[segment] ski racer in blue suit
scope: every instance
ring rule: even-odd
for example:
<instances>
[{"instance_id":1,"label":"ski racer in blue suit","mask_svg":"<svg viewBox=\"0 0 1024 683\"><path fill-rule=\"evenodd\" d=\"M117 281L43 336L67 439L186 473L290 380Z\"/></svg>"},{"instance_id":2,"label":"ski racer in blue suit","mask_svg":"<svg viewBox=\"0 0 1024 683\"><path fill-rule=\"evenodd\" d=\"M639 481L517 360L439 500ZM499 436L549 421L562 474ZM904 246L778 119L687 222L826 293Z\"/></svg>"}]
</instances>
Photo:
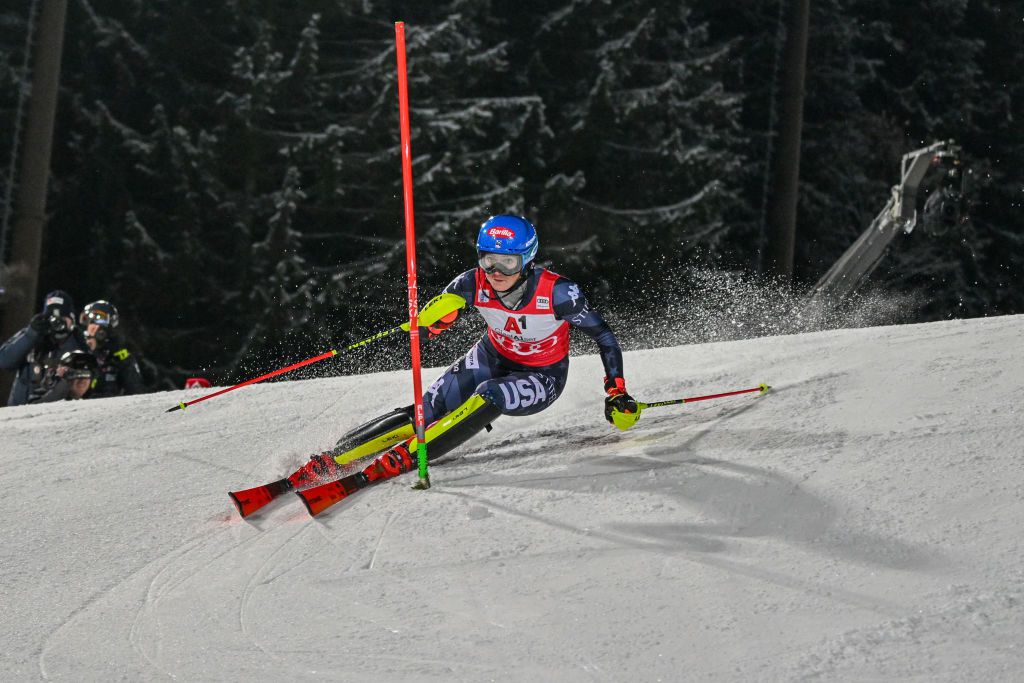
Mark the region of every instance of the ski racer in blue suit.
<instances>
[{"instance_id":1,"label":"ski racer in blue suit","mask_svg":"<svg viewBox=\"0 0 1024 683\"><path fill-rule=\"evenodd\" d=\"M538 413L554 403L565 387L569 364L569 329L575 326L597 342L605 373L605 414L610 423L613 410L635 414L638 405L626 391L621 349L611 328L590 304L576 283L534 263L539 243L535 227L523 217L497 214L483 223L477 238L478 266L459 275L445 289L442 296L456 297L460 307L472 304L483 317L488 325L487 334L431 384L424 395L424 424L429 425L425 437L431 461L448 452L485 428L500 415L522 416ZM412 407L398 409L375 419L346 434L331 451L315 456L289 479L297 489L315 479L333 478L341 472L339 464L392 447L364 471L372 479L391 477L414 468L414 445ZM436 336L452 325L460 314L457 308L427 327L428 336Z\"/></svg>"},{"instance_id":2,"label":"ski racer in blue suit","mask_svg":"<svg viewBox=\"0 0 1024 683\"><path fill-rule=\"evenodd\" d=\"M444 291L472 302L488 324L487 334L430 386L425 397L425 420L428 424L454 410L474 393L479 394L505 415L530 415L544 410L560 396L567 378L569 363L569 327L577 327L597 342L610 387L624 386L621 351L612 329L589 304L577 284L544 268L528 266L521 278L496 271L488 273L481 267L462 273ZM434 325L435 333L443 328ZM454 322L444 321L444 327Z\"/></svg>"}]
</instances>

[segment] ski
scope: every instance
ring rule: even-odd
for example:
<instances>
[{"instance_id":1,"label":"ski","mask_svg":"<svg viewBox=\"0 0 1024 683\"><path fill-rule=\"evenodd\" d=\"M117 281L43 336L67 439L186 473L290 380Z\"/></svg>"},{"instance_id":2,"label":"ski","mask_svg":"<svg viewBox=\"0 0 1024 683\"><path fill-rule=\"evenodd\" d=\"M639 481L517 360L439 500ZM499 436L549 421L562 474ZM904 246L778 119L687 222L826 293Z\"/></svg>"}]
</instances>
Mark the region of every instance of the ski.
<instances>
[{"instance_id":1,"label":"ski","mask_svg":"<svg viewBox=\"0 0 1024 683\"><path fill-rule=\"evenodd\" d=\"M232 491L228 493L235 505L241 517L246 518L264 507L278 497L294 488L292 483L287 477L280 480L245 490Z\"/></svg>"},{"instance_id":2,"label":"ski","mask_svg":"<svg viewBox=\"0 0 1024 683\"><path fill-rule=\"evenodd\" d=\"M410 452L411 438L410 440L382 454L361 471L343 477L338 480L314 486L296 492L303 502L310 515L315 516L356 492L379 481L385 480L416 469L416 463Z\"/></svg>"},{"instance_id":3,"label":"ski","mask_svg":"<svg viewBox=\"0 0 1024 683\"><path fill-rule=\"evenodd\" d=\"M350 472L356 461L382 452L413 436L413 428L405 411L400 408L391 413L365 424L349 433L332 450L311 457L309 461L286 478L250 489L228 492L240 514L244 518L258 511L284 493L336 480Z\"/></svg>"},{"instance_id":4,"label":"ski","mask_svg":"<svg viewBox=\"0 0 1024 683\"><path fill-rule=\"evenodd\" d=\"M311 457L308 462L287 477L267 484L240 491L229 491L229 495L234 503L241 517L245 518L258 511L283 494L293 490L337 479L350 468L346 465L340 465L328 452Z\"/></svg>"},{"instance_id":5,"label":"ski","mask_svg":"<svg viewBox=\"0 0 1024 683\"><path fill-rule=\"evenodd\" d=\"M367 486L372 482L364 472L358 472L335 481L326 483L296 492L311 516L315 516L359 490Z\"/></svg>"}]
</instances>

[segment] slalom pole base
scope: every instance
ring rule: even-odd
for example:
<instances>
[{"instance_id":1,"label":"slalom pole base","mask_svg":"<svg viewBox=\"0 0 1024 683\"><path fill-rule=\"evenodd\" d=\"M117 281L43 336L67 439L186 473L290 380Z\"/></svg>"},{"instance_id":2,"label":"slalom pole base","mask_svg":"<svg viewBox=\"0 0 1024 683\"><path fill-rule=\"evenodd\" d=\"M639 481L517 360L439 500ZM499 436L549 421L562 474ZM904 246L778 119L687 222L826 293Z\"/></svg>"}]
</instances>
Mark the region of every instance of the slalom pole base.
<instances>
[{"instance_id":1,"label":"slalom pole base","mask_svg":"<svg viewBox=\"0 0 1024 683\"><path fill-rule=\"evenodd\" d=\"M429 489L431 485L430 482L429 475L421 477L417 483L411 487L414 490L425 490Z\"/></svg>"}]
</instances>

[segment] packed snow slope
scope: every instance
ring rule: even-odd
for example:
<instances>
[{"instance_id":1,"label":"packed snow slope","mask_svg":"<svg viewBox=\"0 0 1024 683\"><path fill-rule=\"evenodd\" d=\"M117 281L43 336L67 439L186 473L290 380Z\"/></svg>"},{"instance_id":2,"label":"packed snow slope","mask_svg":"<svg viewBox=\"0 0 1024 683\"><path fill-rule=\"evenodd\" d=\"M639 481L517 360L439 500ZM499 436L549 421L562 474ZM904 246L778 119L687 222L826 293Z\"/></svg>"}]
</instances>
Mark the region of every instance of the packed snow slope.
<instances>
[{"instance_id":1,"label":"packed snow slope","mask_svg":"<svg viewBox=\"0 0 1024 683\"><path fill-rule=\"evenodd\" d=\"M0 410L0 592L0 670L5 680L675 681L688 680L1024 680L1024 409L1024 316L894 327L845 330L628 353L625 365L631 391L647 402L771 383L771 393L648 410L629 432L618 433L602 419L601 369L596 357L575 357L568 389L553 408L533 418L503 418L432 472L433 489L413 492L409 475L366 490L313 521L291 495L248 522L238 518L225 492L282 476L365 418L408 401L409 377L395 373L256 385L170 415L164 409L196 394L173 393Z\"/></svg>"}]
</instances>

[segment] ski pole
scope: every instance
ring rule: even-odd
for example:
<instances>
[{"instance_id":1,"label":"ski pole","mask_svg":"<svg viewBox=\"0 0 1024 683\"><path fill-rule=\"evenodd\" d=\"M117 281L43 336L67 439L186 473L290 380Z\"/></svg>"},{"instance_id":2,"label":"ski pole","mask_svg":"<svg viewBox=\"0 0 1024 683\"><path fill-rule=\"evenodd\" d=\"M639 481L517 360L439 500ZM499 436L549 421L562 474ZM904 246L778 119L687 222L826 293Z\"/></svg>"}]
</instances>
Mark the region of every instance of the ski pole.
<instances>
[{"instance_id":1,"label":"ski pole","mask_svg":"<svg viewBox=\"0 0 1024 683\"><path fill-rule=\"evenodd\" d=\"M223 394L231 391L290 371L336 355L338 352L334 349L319 355L285 367L210 394L187 402L181 402L177 405L164 412L173 412L177 410L183 410L189 406Z\"/></svg>"},{"instance_id":2,"label":"ski pole","mask_svg":"<svg viewBox=\"0 0 1024 683\"><path fill-rule=\"evenodd\" d=\"M634 413L624 413L613 409L612 416L614 425L621 430L625 430L634 425L644 409L689 403L757 392L762 395L770 389L769 385L763 383L756 387L714 394L647 403L637 401L638 410Z\"/></svg>"},{"instance_id":3,"label":"ski pole","mask_svg":"<svg viewBox=\"0 0 1024 683\"><path fill-rule=\"evenodd\" d=\"M173 412L242 387L257 383L261 381L337 355L338 351L333 349L316 356L271 372L188 402L182 402L164 412ZM429 301L419 318L419 323L424 326L429 326L456 310L465 306L466 302L463 298L453 294L442 294ZM401 331L409 331L411 325L407 322L393 328L378 333L368 338L345 347L343 351L350 351Z\"/></svg>"},{"instance_id":4,"label":"ski pole","mask_svg":"<svg viewBox=\"0 0 1024 683\"><path fill-rule=\"evenodd\" d=\"M638 406L642 406L641 409L695 402L749 393L758 392L763 395L772 387L766 384L762 384L752 388L708 395L677 399L648 403L638 403Z\"/></svg>"}]
</instances>

